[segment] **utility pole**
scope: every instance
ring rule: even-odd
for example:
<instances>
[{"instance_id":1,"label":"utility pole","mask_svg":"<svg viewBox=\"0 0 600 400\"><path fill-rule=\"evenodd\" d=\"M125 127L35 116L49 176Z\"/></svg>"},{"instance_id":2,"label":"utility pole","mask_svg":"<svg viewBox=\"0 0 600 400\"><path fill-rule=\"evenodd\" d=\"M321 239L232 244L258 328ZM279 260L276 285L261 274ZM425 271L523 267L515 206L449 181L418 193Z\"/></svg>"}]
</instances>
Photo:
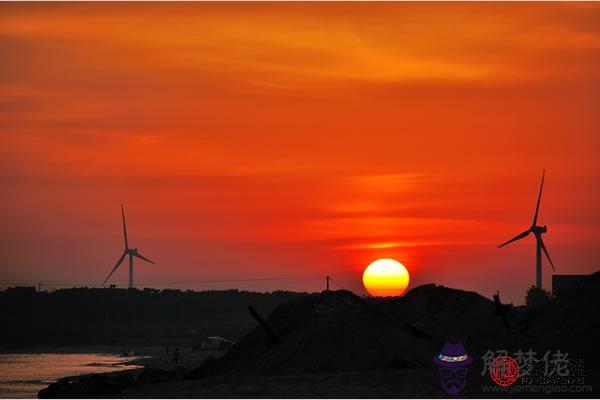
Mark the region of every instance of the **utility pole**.
<instances>
[{"instance_id":1,"label":"utility pole","mask_svg":"<svg viewBox=\"0 0 600 400\"><path fill-rule=\"evenodd\" d=\"M329 281L330 283L330 277L328 276L326 276L326 291L329 292L330 290L330 286Z\"/></svg>"}]
</instances>

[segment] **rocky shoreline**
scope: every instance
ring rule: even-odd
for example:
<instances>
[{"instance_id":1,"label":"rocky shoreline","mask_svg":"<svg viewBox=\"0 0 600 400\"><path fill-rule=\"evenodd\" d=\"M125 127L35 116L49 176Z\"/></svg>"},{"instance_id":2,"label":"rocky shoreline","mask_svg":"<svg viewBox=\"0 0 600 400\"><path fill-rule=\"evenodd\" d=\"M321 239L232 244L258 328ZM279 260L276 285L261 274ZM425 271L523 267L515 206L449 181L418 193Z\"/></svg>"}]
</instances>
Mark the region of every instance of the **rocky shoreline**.
<instances>
[{"instance_id":1,"label":"rocky shoreline","mask_svg":"<svg viewBox=\"0 0 600 400\"><path fill-rule=\"evenodd\" d=\"M150 367L140 367L142 368L115 372L82 375L62 378L43 389L38 394L38 398L77 398L104 397L123 393L135 385L153 384L176 379L179 371L176 369L169 370Z\"/></svg>"},{"instance_id":2,"label":"rocky shoreline","mask_svg":"<svg viewBox=\"0 0 600 400\"><path fill-rule=\"evenodd\" d=\"M78 398L105 397L120 394L125 394L135 386L158 383L182 379L187 372L197 366L208 358L222 355L222 351L188 352L183 352L181 359L178 363L174 363L167 354L159 354L156 350L141 355L137 358L124 362L124 364L138 366L140 367L126 370L68 376L57 380L38 392L38 398Z\"/></svg>"}]
</instances>

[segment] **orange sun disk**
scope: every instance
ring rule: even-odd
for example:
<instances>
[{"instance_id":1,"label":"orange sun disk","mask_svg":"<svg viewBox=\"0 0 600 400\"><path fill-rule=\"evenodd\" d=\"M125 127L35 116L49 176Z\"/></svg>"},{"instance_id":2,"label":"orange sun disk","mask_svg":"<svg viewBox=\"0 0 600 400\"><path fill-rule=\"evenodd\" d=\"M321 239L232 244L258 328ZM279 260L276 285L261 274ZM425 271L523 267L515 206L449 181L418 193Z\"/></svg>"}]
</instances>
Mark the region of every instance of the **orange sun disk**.
<instances>
[{"instance_id":1,"label":"orange sun disk","mask_svg":"<svg viewBox=\"0 0 600 400\"><path fill-rule=\"evenodd\" d=\"M400 296L405 292L409 284L409 273L403 264L395 260L387 258L377 260L368 265L363 274L363 285L370 295L383 297L394 296Z\"/></svg>"}]
</instances>

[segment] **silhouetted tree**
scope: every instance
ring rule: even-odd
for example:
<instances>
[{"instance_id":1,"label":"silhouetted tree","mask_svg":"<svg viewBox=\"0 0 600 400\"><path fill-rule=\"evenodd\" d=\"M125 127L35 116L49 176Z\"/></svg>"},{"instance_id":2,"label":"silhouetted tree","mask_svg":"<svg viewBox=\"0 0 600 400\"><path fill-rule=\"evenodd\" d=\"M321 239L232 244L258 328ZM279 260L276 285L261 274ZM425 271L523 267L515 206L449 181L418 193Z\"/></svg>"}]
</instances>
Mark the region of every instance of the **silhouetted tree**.
<instances>
[{"instance_id":1,"label":"silhouetted tree","mask_svg":"<svg viewBox=\"0 0 600 400\"><path fill-rule=\"evenodd\" d=\"M526 299L526 303L527 307L536 308L544 305L550 301L551 295L549 292L541 288L537 288L537 287L533 285L527 290Z\"/></svg>"}]
</instances>

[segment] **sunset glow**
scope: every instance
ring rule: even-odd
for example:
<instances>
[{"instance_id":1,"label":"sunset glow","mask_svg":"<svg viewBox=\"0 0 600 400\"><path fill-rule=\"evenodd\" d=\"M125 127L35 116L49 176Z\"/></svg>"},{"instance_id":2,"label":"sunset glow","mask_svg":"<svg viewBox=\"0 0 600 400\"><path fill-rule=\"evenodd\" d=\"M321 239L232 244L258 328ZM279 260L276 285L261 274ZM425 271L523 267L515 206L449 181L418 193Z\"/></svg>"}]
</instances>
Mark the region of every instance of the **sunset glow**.
<instances>
[{"instance_id":1,"label":"sunset glow","mask_svg":"<svg viewBox=\"0 0 600 400\"><path fill-rule=\"evenodd\" d=\"M600 4L591 3L42 3L0 3L0 187L0 268L2 281L101 283L115 263L115 252L122 248L120 204L125 204L132 243L152 256L157 266L136 270L136 279L147 286L204 289L235 287L252 290L324 290L324 275L330 275L344 287L364 295L361 277L365 265L381 257L402 260L411 270L411 286L434 282L491 296L501 287L504 301L520 304L535 275L533 247L523 242L502 250L495 248L512 233L522 231L532 219L542 168L547 172L539 224L549 226L544 240L560 274L591 273L600 265L600 162L600 121L597 108L600 103ZM207 280L284 278L288 280L213 284ZM127 282L126 267L110 278L118 285ZM551 270L544 270L544 287L551 283Z\"/></svg>"}]
</instances>

